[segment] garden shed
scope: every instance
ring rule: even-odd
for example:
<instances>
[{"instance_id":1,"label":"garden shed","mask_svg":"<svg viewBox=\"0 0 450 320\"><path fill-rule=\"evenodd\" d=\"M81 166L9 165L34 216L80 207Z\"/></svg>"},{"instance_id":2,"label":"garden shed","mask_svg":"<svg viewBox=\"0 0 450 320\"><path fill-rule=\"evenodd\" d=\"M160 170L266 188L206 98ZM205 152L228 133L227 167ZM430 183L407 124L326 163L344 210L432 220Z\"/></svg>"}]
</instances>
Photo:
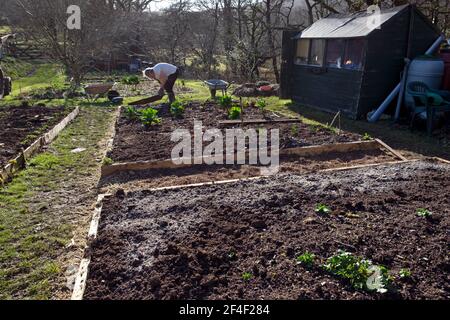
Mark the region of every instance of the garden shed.
<instances>
[{"instance_id":1,"label":"garden shed","mask_svg":"<svg viewBox=\"0 0 450 320\"><path fill-rule=\"evenodd\" d=\"M441 34L427 18L413 4L383 10L376 16L366 11L349 14L333 14L318 21L300 33L290 37L284 37L283 47L282 87L281 91L300 104L335 113L339 111L351 118L364 118L370 110L376 109L400 81L406 57L412 59L425 53ZM372 27L374 21L378 21L377 28Z\"/></svg>"}]
</instances>

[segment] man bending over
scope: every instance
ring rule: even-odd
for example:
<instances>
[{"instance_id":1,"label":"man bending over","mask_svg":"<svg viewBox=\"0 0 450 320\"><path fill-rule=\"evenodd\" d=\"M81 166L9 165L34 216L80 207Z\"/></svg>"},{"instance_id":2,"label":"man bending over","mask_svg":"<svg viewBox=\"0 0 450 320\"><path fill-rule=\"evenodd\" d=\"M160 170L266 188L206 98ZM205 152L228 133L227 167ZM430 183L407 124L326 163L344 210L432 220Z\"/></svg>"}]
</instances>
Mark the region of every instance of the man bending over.
<instances>
[{"instance_id":1,"label":"man bending over","mask_svg":"<svg viewBox=\"0 0 450 320\"><path fill-rule=\"evenodd\" d=\"M179 75L179 71L177 67L171 64L165 63L159 63L153 67L145 69L143 72L144 77L151 79L157 80L160 84L160 90L157 92L161 100L164 96L164 92L167 92L169 98L169 102L172 103L175 101L175 96L173 88L177 79Z\"/></svg>"}]
</instances>

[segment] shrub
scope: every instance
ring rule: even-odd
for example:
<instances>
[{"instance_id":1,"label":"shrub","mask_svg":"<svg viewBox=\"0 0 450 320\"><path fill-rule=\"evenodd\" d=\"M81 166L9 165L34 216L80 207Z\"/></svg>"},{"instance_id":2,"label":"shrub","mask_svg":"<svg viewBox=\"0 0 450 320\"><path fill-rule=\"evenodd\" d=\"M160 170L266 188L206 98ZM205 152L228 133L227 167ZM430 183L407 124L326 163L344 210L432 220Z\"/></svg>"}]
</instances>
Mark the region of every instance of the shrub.
<instances>
[{"instance_id":1,"label":"shrub","mask_svg":"<svg viewBox=\"0 0 450 320\"><path fill-rule=\"evenodd\" d=\"M138 76L134 75L132 76L125 77L120 81L124 84L127 85L134 86L134 90L136 90L137 85L139 85L140 81Z\"/></svg>"},{"instance_id":2,"label":"shrub","mask_svg":"<svg viewBox=\"0 0 450 320\"><path fill-rule=\"evenodd\" d=\"M298 263L303 265L307 267L312 267L315 259L315 255L309 252L307 252L297 257L297 259L296 259Z\"/></svg>"},{"instance_id":3,"label":"shrub","mask_svg":"<svg viewBox=\"0 0 450 320\"><path fill-rule=\"evenodd\" d=\"M170 107L170 113L175 117L180 117L184 114L185 110L185 108L183 104L179 101L177 100L172 103Z\"/></svg>"},{"instance_id":4,"label":"shrub","mask_svg":"<svg viewBox=\"0 0 450 320\"><path fill-rule=\"evenodd\" d=\"M142 111L140 117L141 122L146 126L150 126L160 124L162 120L159 116L158 118L158 110L151 108L147 108Z\"/></svg>"},{"instance_id":5,"label":"shrub","mask_svg":"<svg viewBox=\"0 0 450 320\"><path fill-rule=\"evenodd\" d=\"M236 120L240 118L242 113L242 111L240 107L235 106L230 109L228 115L230 120Z\"/></svg>"}]
</instances>

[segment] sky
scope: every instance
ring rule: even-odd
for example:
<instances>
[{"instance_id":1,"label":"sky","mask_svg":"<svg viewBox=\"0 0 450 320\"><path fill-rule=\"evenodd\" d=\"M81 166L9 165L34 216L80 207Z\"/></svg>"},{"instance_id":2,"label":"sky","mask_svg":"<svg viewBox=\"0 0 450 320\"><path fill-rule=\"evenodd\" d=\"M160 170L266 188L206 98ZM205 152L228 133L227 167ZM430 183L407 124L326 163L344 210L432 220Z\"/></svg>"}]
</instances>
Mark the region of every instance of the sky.
<instances>
[{"instance_id":1,"label":"sky","mask_svg":"<svg viewBox=\"0 0 450 320\"><path fill-rule=\"evenodd\" d=\"M170 4L174 2L176 0L155 0L155 2L152 2L150 6L151 10L154 11L158 11L162 9L167 8ZM301 3L304 1L300 0L295 0L297 4Z\"/></svg>"}]
</instances>

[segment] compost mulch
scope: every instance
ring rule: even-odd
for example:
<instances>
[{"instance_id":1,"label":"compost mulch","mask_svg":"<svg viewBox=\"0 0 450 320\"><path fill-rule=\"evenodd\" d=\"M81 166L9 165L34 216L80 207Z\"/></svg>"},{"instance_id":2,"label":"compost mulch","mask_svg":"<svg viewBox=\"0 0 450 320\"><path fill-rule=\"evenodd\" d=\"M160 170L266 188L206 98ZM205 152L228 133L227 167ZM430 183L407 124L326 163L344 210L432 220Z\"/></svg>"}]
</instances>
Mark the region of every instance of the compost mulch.
<instances>
[{"instance_id":1,"label":"compost mulch","mask_svg":"<svg viewBox=\"0 0 450 320\"><path fill-rule=\"evenodd\" d=\"M90 249L92 256L84 299L362 299L450 299L448 283L448 248L450 169L448 165L429 160L351 170L301 175L286 174L250 181L242 181L228 184L166 190L152 190L126 193L121 191L104 200L97 239ZM324 271L318 266L339 250L345 250L387 267L395 277L403 267L411 270L412 278L403 280L396 277L393 290L385 294L356 290L344 281ZM310 269L296 264L295 257L309 250L316 255L316 266ZM333 211L327 215L318 214L314 210L319 203L327 204ZM432 218L428 219L417 216L416 209L424 207L433 212ZM248 281L243 280L243 273L250 273L254 276Z\"/></svg>"},{"instance_id":2,"label":"compost mulch","mask_svg":"<svg viewBox=\"0 0 450 320\"><path fill-rule=\"evenodd\" d=\"M161 124L148 128L144 127L139 121L131 121L126 118L123 109L116 126L116 134L112 149L107 155L115 162L125 162L159 160L166 160L171 158L171 152L176 143L171 141L172 132L178 129L189 129L193 134L194 120L202 121L204 129L219 128L219 122L227 119L226 112L213 102L205 103L190 103L187 107L183 118L172 118L167 105L158 106L160 116L163 120ZM339 135L323 127L313 126L300 122L293 124L271 124L247 126L242 126L243 129L254 128L280 129L280 148L288 148L356 141L360 140L361 136L351 133L343 132ZM244 119L279 119L278 115L268 112L264 114L256 107L246 107L244 111Z\"/></svg>"},{"instance_id":3,"label":"compost mulch","mask_svg":"<svg viewBox=\"0 0 450 320\"><path fill-rule=\"evenodd\" d=\"M31 145L38 136L49 130L67 116L71 110L63 106L57 107L50 107L37 105L35 106L9 106L0 108L0 166L2 167L15 157L24 149Z\"/></svg>"}]
</instances>

